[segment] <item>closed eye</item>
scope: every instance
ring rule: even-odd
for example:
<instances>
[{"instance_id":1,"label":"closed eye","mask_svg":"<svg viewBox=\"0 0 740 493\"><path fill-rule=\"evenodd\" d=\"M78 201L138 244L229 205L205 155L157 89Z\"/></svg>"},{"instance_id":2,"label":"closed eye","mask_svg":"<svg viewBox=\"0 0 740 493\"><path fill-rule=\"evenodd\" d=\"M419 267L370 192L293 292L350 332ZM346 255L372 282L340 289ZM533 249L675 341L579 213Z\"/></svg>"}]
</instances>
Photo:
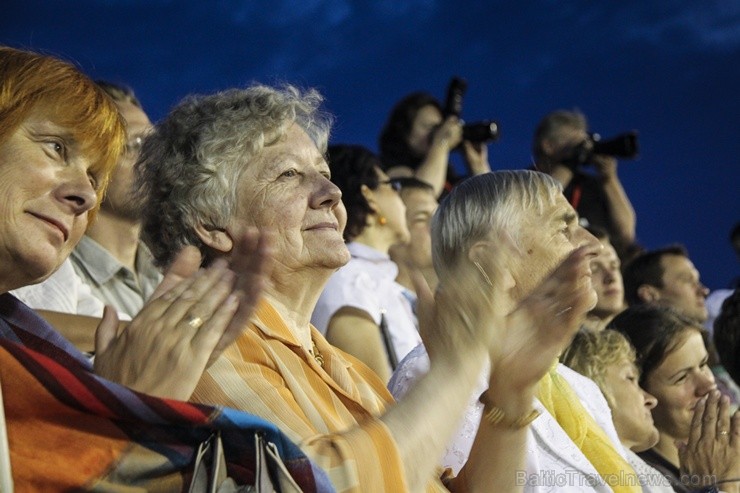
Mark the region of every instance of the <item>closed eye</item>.
<instances>
[{"instance_id":1,"label":"closed eye","mask_svg":"<svg viewBox=\"0 0 740 493\"><path fill-rule=\"evenodd\" d=\"M686 373L684 373L676 379L675 378L674 384L679 384L685 381L686 379Z\"/></svg>"}]
</instances>

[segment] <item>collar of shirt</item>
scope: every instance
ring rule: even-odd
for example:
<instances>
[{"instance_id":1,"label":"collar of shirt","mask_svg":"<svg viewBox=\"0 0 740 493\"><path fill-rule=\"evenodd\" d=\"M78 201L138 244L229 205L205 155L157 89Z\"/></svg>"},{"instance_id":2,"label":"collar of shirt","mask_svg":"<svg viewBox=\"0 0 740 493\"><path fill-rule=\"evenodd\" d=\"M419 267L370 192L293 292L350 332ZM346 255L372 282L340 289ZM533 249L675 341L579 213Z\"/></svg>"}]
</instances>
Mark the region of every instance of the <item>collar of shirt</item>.
<instances>
[{"instance_id":1,"label":"collar of shirt","mask_svg":"<svg viewBox=\"0 0 740 493\"><path fill-rule=\"evenodd\" d=\"M371 247L355 242L347 243L347 247L352 257L372 263L378 269L379 273L391 279L395 279L398 274L398 266L390 259L389 255L383 253Z\"/></svg>"}]
</instances>

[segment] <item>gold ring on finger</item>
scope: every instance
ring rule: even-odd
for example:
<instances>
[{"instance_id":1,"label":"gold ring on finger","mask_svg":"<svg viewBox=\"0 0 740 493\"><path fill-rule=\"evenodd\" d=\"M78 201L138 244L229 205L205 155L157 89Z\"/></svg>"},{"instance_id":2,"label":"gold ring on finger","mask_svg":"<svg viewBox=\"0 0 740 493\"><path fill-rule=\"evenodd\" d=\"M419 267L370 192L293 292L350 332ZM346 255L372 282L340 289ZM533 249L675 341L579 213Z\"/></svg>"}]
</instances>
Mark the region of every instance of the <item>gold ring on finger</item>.
<instances>
[{"instance_id":1,"label":"gold ring on finger","mask_svg":"<svg viewBox=\"0 0 740 493\"><path fill-rule=\"evenodd\" d=\"M192 329L196 330L200 328L204 323L204 321L201 317L192 315L189 315L187 319L187 323Z\"/></svg>"},{"instance_id":2,"label":"gold ring on finger","mask_svg":"<svg viewBox=\"0 0 740 493\"><path fill-rule=\"evenodd\" d=\"M719 435L724 436L726 436L730 433L726 430L720 430L719 433Z\"/></svg>"}]
</instances>

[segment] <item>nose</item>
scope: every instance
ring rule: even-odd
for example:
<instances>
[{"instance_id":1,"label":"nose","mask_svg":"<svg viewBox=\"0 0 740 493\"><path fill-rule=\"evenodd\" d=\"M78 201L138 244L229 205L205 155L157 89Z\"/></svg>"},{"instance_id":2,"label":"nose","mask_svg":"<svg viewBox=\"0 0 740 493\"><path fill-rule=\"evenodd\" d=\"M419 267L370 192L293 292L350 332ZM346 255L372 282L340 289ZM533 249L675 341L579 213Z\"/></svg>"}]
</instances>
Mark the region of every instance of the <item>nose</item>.
<instances>
[{"instance_id":1,"label":"nose","mask_svg":"<svg viewBox=\"0 0 740 493\"><path fill-rule=\"evenodd\" d=\"M706 368L706 370L699 373L697 377L696 386L696 395L699 397L703 396L716 389L717 387L714 377L710 369Z\"/></svg>"},{"instance_id":2,"label":"nose","mask_svg":"<svg viewBox=\"0 0 740 493\"><path fill-rule=\"evenodd\" d=\"M709 290L706 286L701 283L699 283L698 286L699 293L705 298L708 296L709 292Z\"/></svg>"},{"instance_id":3,"label":"nose","mask_svg":"<svg viewBox=\"0 0 740 493\"><path fill-rule=\"evenodd\" d=\"M71 210L74 215L81 215L89 211L96 205L98 198L96 191L91 183L87 172L87 168L80 169L70 166L67 174L57 188L56 195L58 200Z\"/></svg>"},{"instance_id":4,"label":"nose","mask_svg":"<svg viewBox=\"0 0 740 493\"><path fill-rule=\"evenodd\" d=\"M644 390L642 390L645 407L650 410L651 410L656 407L658 401L657 400L653 395Z\"/></svg>"},{"instance_id":5,"label":"nose","mask_svg":"<svg viewBox=\"0 0 740 493\"><path fill-rule=\"evenodd\" d=\"M336 185L323 175L317 173L315 183L315 190L311 198L311 207L316 208L324 208L333 209L340 201L342 196L342 192Z\"/></svg>"},{"instance_id":6,"label":"nose","mask_svg":"<svg viewBox=\"0 0 740 493\"><path fill-rule=\"evenodd\" d=\"M595 257L603 248L603 244L593 235L583 227L579 225L577 229L576 237L575 242L576 247L588 246L588 253L590 257Z\"/></svg>"}]
</instances>

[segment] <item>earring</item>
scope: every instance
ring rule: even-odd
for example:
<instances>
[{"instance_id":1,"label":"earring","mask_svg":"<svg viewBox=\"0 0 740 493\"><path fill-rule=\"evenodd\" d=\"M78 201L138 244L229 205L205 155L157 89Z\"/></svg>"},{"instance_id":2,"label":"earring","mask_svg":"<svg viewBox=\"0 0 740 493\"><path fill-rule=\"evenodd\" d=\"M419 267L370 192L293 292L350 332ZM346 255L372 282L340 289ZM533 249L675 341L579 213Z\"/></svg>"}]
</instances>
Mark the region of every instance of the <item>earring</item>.
<instances>
[{"instance_id":1,"label":"earring","mask_svg":"<svg viewBox=\"0 0 740 493\"><path fill-rule=\"evenodd\" d=\"M382 216L378 216L378 220L377 220L379 225L383 226L387 224L387 219L386 217L381 215Z\"/></svg>"},{"instance_id":2,"label":"earring","mask_svg":"<svg viewBox=\"0 0 740 493\"><path fill-rule=\"evenodd\" d=\"M489 286L489 287L493 287L493 284L489 277L479 262L475 261L473 263L479 271L483 277L485 281Z\"/></svg>"}]
</instances>

